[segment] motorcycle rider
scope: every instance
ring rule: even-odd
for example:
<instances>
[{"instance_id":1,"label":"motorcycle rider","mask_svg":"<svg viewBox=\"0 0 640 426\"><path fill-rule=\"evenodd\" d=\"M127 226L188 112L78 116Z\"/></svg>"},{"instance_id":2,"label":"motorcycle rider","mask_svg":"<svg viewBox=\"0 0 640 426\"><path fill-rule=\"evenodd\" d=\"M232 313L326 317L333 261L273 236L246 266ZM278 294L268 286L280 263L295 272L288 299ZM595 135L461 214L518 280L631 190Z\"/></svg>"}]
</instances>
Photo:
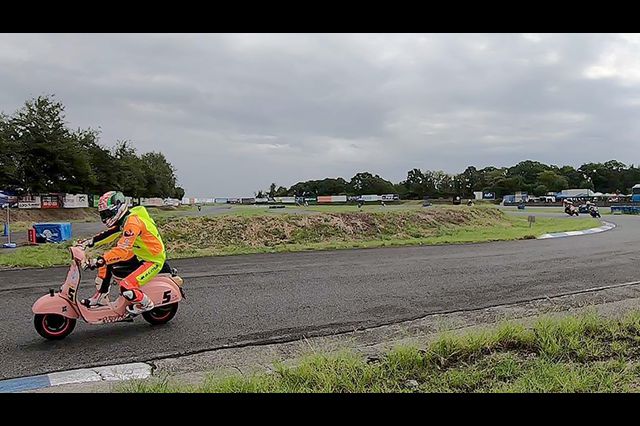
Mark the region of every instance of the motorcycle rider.
<instances>
[{"instance_id":1,"label":"motorcycle rider","mask_svg":"<svg viewBox=\"0 0 640 426\"><path fill-rule=\"evenodd\" d=\"M597 206L596 204L589 201L587 201L586 204L589 212L592 217L600 217L599 211Z\"/></svg>"},{"instance_id":2,"label":"motorcycle rider","mask_svg":"<svg viewBox=\"0 0 640 426\"><path fill-rule=\"evenodd\" d=\"M571 200L564 200L563 202L565 207L564 211L571 216L574 214L578 215L578 213L577 208L576 208Z\"/></svg>"},{"instance_id":3,"label":"motorcycle rider","mask_svg":"<svg viewBox=\"0 0 640 426\"><path fill-rule=\"evenodd\" d=\"M110 191L100 197L98 207L101 219L108 229L87 240L80 242L86 247L100 246L114 241L119 238L116 246L107 251L103 255L89 261L89 267L93 269L98 268L98 274L95 282L97 291L91 298L81 300L82 304L88 307L102 306L108 303L109 286L114 272L117 276L126 275L120 282L120 291L123 297L131 303L126 308L129 313L136 315L154 308L153 301L138 288L151 281L159 272L171 271L166 262L166 254L164 245L155 224L144 206L131 207L122 192Z\"/></svg>"}]
</instances>

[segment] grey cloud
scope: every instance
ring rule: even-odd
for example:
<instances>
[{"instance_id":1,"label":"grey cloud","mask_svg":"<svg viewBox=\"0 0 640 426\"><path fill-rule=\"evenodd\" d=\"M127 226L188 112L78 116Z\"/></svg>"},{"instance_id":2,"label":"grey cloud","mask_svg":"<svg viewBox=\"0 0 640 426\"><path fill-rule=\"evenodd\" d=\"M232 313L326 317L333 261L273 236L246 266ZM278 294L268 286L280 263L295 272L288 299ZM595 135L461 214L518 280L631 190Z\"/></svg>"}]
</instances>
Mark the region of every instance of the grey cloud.
<instances>
[{"instance_id":1,"label":"grey cloud","mask_svg":"<svg viewBox=\"0 0 640 426\"><path fill-rule=\"evenodd\" d=\"M640 49L640 41L629 36L590 34L202 34L5 34L0 36L0 110L10 114L31 96L53 92L66 106L71 127L100 127L104 144L112 144L118 139L131 139L141 151L162 150L178 169L180 181L191 195L248 195L272 182L289 186L298 180L336 176L349 177L365 169L399 182L413 166L459 173L468 165L509 165L527 158L572 165L615 158L630 164L637 160L637 114L640 103L640 62L632 60Z\"/></svg>"}]
</instances>

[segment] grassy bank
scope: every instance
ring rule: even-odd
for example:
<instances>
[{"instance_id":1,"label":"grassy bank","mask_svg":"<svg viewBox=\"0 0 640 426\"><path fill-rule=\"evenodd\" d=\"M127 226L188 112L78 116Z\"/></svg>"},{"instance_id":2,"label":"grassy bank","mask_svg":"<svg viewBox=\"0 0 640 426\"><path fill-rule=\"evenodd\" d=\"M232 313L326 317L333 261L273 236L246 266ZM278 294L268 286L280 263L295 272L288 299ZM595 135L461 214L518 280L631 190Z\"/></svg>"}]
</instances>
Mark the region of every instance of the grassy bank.
<instances>
[{"instance_id":1,"label":"grassy bank","mask_svg":"<svg viewBox=\"0 0 640 426\"><path fill-rule=\"evenodd\" d=\"M481 242L534 238L545 233L586 229L600 225L598 221L590 218L537 218L535 224L530 228L526 217L508 215L495 208L442 208L400 211L327 213L318 215L238 216L182 218L161 223L162 234L167 242L168 255L173 258L218 255L354 248L362 248L415 245Z\"/></svg>"},{"instance_id":2,"label":"grassy bank","mask_svg":"<svg viewBox=\"0 0 640 426\"><path fill-rule=\"evenodd\" d=\"M49 267L63 265L68 265L70 261L70 257L68 249L71 243L63 244L43 244L35 246L27 246L14 249L4 249L0 253L0 267L10 268L15 267Z\"/></svg>"},{"instance_id":3,"label":"grassy bank","mask_svg":"<svg viewBox=\"0 0 640 426\"><path fill-rule=\"evenodd\" d=\"M307 215L228 215L201 217L156 217L157 222L166 245L169 258L176 258L257 253L288 252L295 251L439 244L483 242L534 238L545 233L578 230L598 226L599 221L589 218L537 218L536 223L530 228L526 217L509 215L495 208L439 207L429 209L394 211L361 211ZM27 266L48 266L68 263L65 246L47 245L36 247L25 247L10 251L0 252L0 266L8 267Z\"/></svg>"},{"instance_id":4,"label":"grassy bank","mask_svg":"<svg viewBox=\"0 0 640 426\"><path fill-rule=\"evenodd\" d=\"M411 347L399 347L373 362L368 362L355 354L347 352L326 355L315 354L299 360L295 366L276 365L273 373L219 378L212 376L198 385L183 385L166 378L132 382L117 386L116 391L124 392L341 392L639 392L640 385L640 312L634 312L621 319L605 319L593 314L558 319L542 318L530 329L518 324L508 323L490 331L461 335L443 335L423 348Z\"/></svg>"}]
</instances>

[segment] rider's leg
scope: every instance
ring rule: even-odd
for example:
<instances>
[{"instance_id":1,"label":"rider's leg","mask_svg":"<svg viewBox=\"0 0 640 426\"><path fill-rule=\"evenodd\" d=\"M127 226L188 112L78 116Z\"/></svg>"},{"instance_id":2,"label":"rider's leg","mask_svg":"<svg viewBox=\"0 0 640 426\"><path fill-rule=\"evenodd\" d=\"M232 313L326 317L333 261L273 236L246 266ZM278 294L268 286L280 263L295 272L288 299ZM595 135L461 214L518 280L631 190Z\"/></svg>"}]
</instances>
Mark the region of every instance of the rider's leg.
<instances>
[{"instance_id":1,"label":"rider's leg","mask_svg":"<svg viewBox=\"0 0 640 426\"><path fill-rule=\"evenodd\" d=\"M127 311L133 314L138 314L153 309L154 305L150 298L138 288L147 283L157 275L162 269L162 264L150 262L144 262L142 265L120 282L120 286L121 294L132 303L127 307Z\"/></svg>"},{"instance_id":2,"label":"rider's leg","mask_svg":"<svg viewBox=\"0 0 640 426\"><path fill-rule=\"evenodd\" d=\"M134 258L113 264L103 266L98 269L98 273L95 281L96 289L96 293L91 297L87 299L84 299L80 302L87 307L99 306L103 306L109 303L108 295L111 282L113 276L120 277L124 277L130 274L142 265L142 262L134 256Z\"/></svg>"},{"instance_id":3,"label":"rider's leg","mask_svg":"<svg viewBox=\"0 0 640 426\"><path fill-rule=\"evenodd\" d=\"M83 299L80 303L88 307L107 305L109 301L108 298L109 288L112 276L112 265L106 265L99 268L97 276L95 280L96 292L93 296L87 299Z\"/></svg>"}]
</instances>

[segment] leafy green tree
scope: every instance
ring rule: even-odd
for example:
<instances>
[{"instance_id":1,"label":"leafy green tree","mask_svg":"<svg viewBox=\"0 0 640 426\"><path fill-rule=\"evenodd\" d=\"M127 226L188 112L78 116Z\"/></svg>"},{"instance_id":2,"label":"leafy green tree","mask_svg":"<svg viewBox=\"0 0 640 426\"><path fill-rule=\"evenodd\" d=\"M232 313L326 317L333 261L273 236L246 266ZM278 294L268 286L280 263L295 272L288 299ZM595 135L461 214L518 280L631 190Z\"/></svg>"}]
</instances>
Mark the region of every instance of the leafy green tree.
<instances>
[{"instance_id":1,"label":"leafy green tree","mask_svg":"<svg viewBox=\"0 0 640 426\"><path fill-rule=\"evenodd\" d=\"M175 169L166 159L163 153L156 152L149 152L141 156L139 160L143 168L145 185L140 191L150 197L160 197L164 198L169 197L174 194L176 183Z\"/></svg>"},{"instance_id":2,"label":"leafy green tree","mask_svg":"<svg viewBox=\"0 0 640 426\"><path fill-rule=\"evenodd\" d=\"M337 195L346 194L349 190L349 185L343 178L340 177L336 178L327 178L320 180L311 180L303 182L299 182L292 186L288 191L288 195L294 196L313 195Z\"/></svg>"},{"instance_id":3,"label":"leafy green tree","mask_svg":"<svg viewBox=\"0 0 640 426\"><path fill-rule=\"evenodd\" d=\"M460 193L464 195L471 195L475 191L481 191L485 185L485 180L483 172L478 170L473 166L469 166L464 172L458 175L458 179L460 183Z\"/></svg>"},{"instance_id":4,"label":"leafy green tree","mask_svg":"<svg viewBox=\"0 0 640 426\"><path fill-rule=\"evenodd\" d=\"M19 165L19 161L17 153L18 144L16 140L12 137L13 133L10 124L10 118L0 114L0 188L12 190L18 189L20 183L18 179Z\"/></svg>"},{"instance_id":5,"label":"leafy green tree","mask_svg":"<svg viewBox=\"0 0 640 426\"><path fill-rule=\"evenodd\" d=\"M580 172L571 166L564 166L559 169L557 173L567 179L569 189L570 188L579 188L581 183L585 180L585 176Z\"/></svg>"},{"instance_id":6,"label":"leafy green tree","mask_svg":"<svg viewBox=\"0 0 640 426\"><path fill-rule=\"evenodd\" d=\"M426 195L431 194L433 197L435 190L432 180L419 169L415 168L408 172L406 180L402 182L403 191L397 191L404 193L406 197L413 198L422 198Z\"/></svg>"},{"instance_id":7,"label":"leafy green tree","mask_svg":"<svg viewBox=\"0 0 640 426\"><path fill-rule=\"evenodd\" d=\"M78 192L86 188L91 179L91 170L87 153L66 126L63 105L49 96L39 96L38 98L26 101L23 107L12 116L3 120L3 138L11 151L13 158L3 160L17 167L10 170L14 185L29 193L58 192Z\"/></svg>"},{"instance_id":8,"label":"leafy green tree","mask_svg":"<svg viewBox=\"0 0 640 426\"><path fill-rule=\"evenodd\" d=\"M78 141L83 150L85 150L88 156L91 172L87 183L85 187L86 192L98 193L101 194L112 189L114 184L118 181L118 167L115 159L110 150L102 146L98 140L99 132L91 129L86 130L79 130L75 133L75 137Z\"/></svg>"},{"instance_id":9,"label":"leafy green tree","mask_svg":"<svg viewBox=\"0 0 640 426\"><path fill-rule=\"evenodd\" d=\"M121 191L127 195L137 198L151 196L146 190L146 169L129 140L118 141L113 151L113 155L116 161L117 171L117 177L114 182L114 188Z\"/></svg>"},{"instance_id":10,"label":"leafy green tree","mask_svg":"<svg viewBox=\"0 0 640 426\"><path fill-rule=\"evenodd\" d=\"M179 187L176 187L173 194L173 198L180 200L182 200L183 197L184 199L185 194L185 190L181 187L177 186Z\"/></svg>"},{"instance_id":11,"label":"leafy green tree","mask_svg":"<svg viewBox=\"0 0 640 426\"><path fill-rule=\"evenodd\" d=\"M545 186L548 191L558 192L569 187L567 178L556 173L556 172L549 170L539 173L537 181L540 184L537 186Z\"/></svg>"},{"instance_id":12,"label":"leafy green tree","mask_svg":"<svg viewBox=\"0 0 640 426\"><path fill-rule=\"evenodd\" d=\"M521 177L524 184L531 185L535 183L539 174L542 172L550 170L549 166L536 161L528 160L521 162L514 166L509 168L507 172L507 177L514 177L518 176Z\"/></svg>"},{"instance_id":13,"label":"leafy green tree","mask_svg":"<svg viewBox=\"0 0 640 426\"><path fill-rule=\"evenodd\" d=\"M282 186L279 186L274 195L276 197L283 197L288 195L288 189Z\"/></svg>"},{"instance_id":14,"label":"leafy green tree","mask_svg":"<svg viewBox=\"0 0 640 426\"><path fill-rule=\"evenodd\" d=\"M272 198L275 196L276 190L276 184L272 182L269 188L268 197Z\"/></svg>"},{"instance_id":15,"label":"leafy green tree","mask_svg":"<svg viewBox=\"0 0 640 426\"><path fill-rule=\"evenodd\" d=\"M537 196L541 196L546 195L549 191L548 187L542 184L537 186L534 189L533 194Z\"/></svg>"},{"instance_id":16,"label":"leafy green tree","mask_svg":"<svg viewBox=\"0 0 640 426\"><path fill-rule=\"evenodd\" d=\"M78 193L102 193L116 188L133 197L170 197L185 190L176 188L176 171L161 153L153 152L139 156L129 141L119 141L112 150L99 144L99 131L91 129L70 131L65 121L64 106L51 95L42 96L26 101L23 107L10 116L0 114L0 188L33 193L57 192Z\"/></svg>"},{"instance_id":17,"label":"leafy green tree","mask_svg":"<svg viewBox=\"0 0 640 426\"><path fill-rule=\"evenodd\" d=\"M354 175L349 183L351 190L354 195L375 194L385 194L392 193L394 189L393 183L382 178L378 175L373 175L368 172L361 172Z\"/></svg>"}]
</instances>

